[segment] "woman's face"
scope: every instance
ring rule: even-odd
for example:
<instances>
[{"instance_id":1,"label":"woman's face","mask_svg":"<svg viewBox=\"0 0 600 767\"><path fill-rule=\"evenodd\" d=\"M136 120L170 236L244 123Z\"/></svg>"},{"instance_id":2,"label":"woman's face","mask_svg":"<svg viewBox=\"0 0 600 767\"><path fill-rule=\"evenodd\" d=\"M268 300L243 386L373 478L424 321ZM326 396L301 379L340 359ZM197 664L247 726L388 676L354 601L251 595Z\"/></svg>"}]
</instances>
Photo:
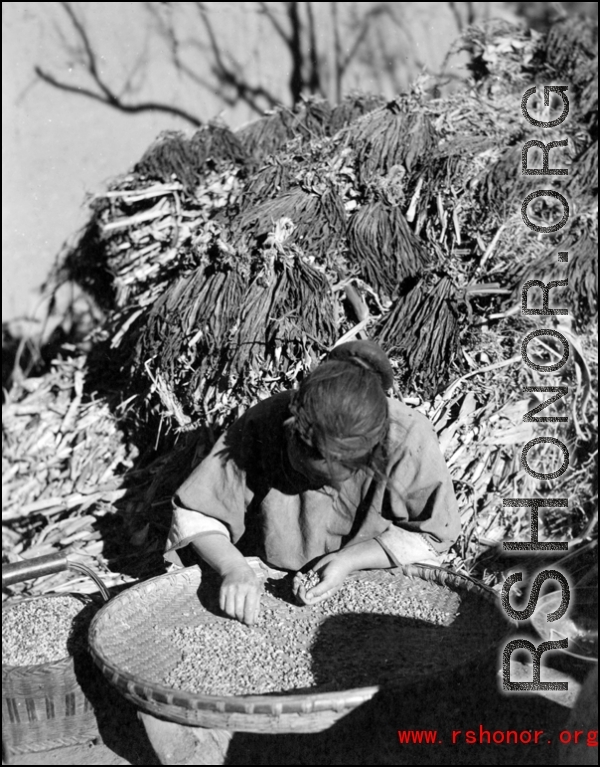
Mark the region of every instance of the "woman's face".
<instances>
[{"instance_id":1,"label":"woman's face","mask_svg":"<svg viewBox=\"0 0 600 767\"><path fill-rule=\"evenodd\" d=\"M309 481L317 486L328 485L336 487L348 479L354 474L355 470L335 460L327 460L316 450L302 440L292 426L287 432L288 457L294 469L305 476Z\"/></svg>"}]
</instances>

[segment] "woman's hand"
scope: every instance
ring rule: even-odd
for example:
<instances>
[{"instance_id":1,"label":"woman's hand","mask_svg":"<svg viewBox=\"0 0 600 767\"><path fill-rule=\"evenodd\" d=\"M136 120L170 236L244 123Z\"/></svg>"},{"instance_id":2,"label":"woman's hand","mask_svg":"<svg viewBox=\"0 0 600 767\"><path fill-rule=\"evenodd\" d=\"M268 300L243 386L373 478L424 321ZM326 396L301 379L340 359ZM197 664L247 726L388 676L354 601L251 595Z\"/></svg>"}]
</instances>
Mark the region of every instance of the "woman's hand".
<instances>
[{"instance_id":1,"label":"woman's hand","mask_svg":"<svg viewBox=\"0 0 600 767\"><path fill-rule=\"evenodd\" d=\"M261 582L243 556L225 535L208 535L199 537L190 543L193 548L201 558L217 571L222 577L219 596L219 606L227 615L248 624L254 623L258 616L260 605Z\"/></svg>"},{"instance_id":2,"label":"woman's hand","mask_svg":"<svg viewBox=\"0 0 600 767\"><path fill-rule=\"evenodd\" d=\"M356 570L382 568L389 568L394 564L379 543L373 539L348 546L336 552L328 554L319 560L311 571L319 576L319 583L307 591L300 573L296 574L293 585L294 594L305 604L317 604L330 596L339 589L348 575Z\"/></svg>"},{"instance_id":3,"label":"woman's hand","mask_svg":"<svg viewBox=\"0 0 600 767\"><path fill-rule=\"evenodd\" d=\"M352 563L341 551L326 555L313 567L311 572L316 573L319 577L319 583L307 591L300 573L296 574L293 584L294 593L301 602L308 605L316 604L328 598L341 587L345 579L353 569Z\"/></svg>"},{"instance_id":4,"label":"woman's hand","mask_svg":"<svg viewBox=\"0 0 600 767\"><path fill-rule=\"evenodd\" d=\"M223 578L220 589L219 604L221 610L231 617L250 625L256 621L260 607L261 583L249 565L244 564L228 570L222 574Z\"/></svg>"}]
</instances>

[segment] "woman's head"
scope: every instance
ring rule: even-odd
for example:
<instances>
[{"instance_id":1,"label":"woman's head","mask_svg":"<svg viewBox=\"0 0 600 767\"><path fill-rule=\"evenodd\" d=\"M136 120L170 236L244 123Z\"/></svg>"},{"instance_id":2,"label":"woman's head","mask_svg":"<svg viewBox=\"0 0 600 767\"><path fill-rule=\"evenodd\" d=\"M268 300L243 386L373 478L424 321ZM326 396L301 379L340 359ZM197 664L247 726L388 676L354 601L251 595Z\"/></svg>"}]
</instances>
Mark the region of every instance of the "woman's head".
<instances>
[{"instance_id":1,"label":"woman's head","mask_svg":"<svg viewBox=\"0 0 600 767\"><path fill-rule=\"evenodd\" d=\"M351 358L346 354L338 359L333 358L323 363L307 376L294 396L292 407L294 422L292 436L291 455L300 470L326 480L342 481L356 470L369 466L376 451L383 443L388 431L388 405L381 371L382 363L378 365L355 354ZM372 355L374 346L389 366L388 360L376 344L368 343L365 349ZM347 352L342 345L339 349Z\"/></svg>"}]
</instances>

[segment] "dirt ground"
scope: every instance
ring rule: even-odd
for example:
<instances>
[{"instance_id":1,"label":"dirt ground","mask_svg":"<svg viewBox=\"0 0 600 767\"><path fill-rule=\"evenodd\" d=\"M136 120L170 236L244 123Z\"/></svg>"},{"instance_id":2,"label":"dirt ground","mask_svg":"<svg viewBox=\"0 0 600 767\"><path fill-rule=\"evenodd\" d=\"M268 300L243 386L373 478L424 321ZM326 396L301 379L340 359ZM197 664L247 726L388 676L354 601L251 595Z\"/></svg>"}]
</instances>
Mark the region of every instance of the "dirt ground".
<instances>
[{"instance_id":1,"label":"dirt ground","mask_svg":"<svg viewBox=\"0 0 600 767\"><path fill-rule=\"evenodd\" d=\"M383 690L373 699L340 720L328 730L314 734L274 735L234 733L223 761L228 765L324 764L443 765L449 764L532 765L557 763L558 733L563 729L580 685L591 667L566 656L555 655L549 662L552 668L542 672L542 680L569 680L568 693L502 693L499 688L497 658L489 658L482 666L401 690ZM133 706L111 691L96 708L101 738L97 744L75 746L13 758L11 764L68 765L151 765L160 764ZM537 745L483 743L467 744L459 734L452 743L452 730L474 730L479 738L480 725L490 732L508 730L532 730L544 731ZM398 729L434 729L438 732L436 744L399 744ZM513 679L531 671L518 667Z\"/></svg>"}]
</instances>

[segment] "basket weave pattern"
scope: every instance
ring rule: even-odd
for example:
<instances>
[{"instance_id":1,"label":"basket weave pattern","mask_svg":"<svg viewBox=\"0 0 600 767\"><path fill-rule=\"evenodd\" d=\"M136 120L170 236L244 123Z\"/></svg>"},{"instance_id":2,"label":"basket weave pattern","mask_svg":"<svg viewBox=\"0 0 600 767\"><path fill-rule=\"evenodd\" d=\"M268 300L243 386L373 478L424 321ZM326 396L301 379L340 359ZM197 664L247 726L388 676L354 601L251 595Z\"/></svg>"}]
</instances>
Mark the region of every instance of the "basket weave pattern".
<instances>
[{"instance_id":1,"label":"basket weave pattern","mask_svg":"<svg viewBox=\"0 0 600 767\"><path fill-rule=\"evenodd\" d=\"M375 695L379 689L378 685L334 692L287 693L283 694L227 696L197 694L165 687L160 681L180 660L180 651L165 641L165 630L177 626L195 626L215 616L202 606L199 596L201 573L196 566L153 579L130 589L115 598L96 615L90 628L90 645L92 654L105 675L127 698L146 712L183 724L251 732L307 732L325 729L340 717ZM407 663L406 673L397 682L409 682L420 676L435 674L474 659L475 655L489 651L507 631L493 592L467 578L438 569L414 566L393 571L364 572L354 577L376 581L394 581L401 599L403 590L416 591L421 599L449 614L448 625L407 628L402 649L408 656L419 659L421 670L415 674ZM263 603L275 606L277 601L265 593ZM465 614L478 617L475 622Z\"/></svg>"},{"instance_id":2,"label":"basket weave pattern","mask_svg":"<svg viewBox=\"0 0 600 767\"><path fill-rule=\"evenodd\" d=\"M83 652L75 659L69 656L48 663L26 666L2 665L2 730L3 762L9 762L11 755L34 753L64 746L90 742L98 737L98 729L93 705L80 685L96 679L97 673L87 653ZM16 603L6 603L3 607L3 613L13 607ZM35 599L49 599L52 595L46 595ZM87 597L81 596L82 601L87 601Z\"/></svg>"}]
</instances>

